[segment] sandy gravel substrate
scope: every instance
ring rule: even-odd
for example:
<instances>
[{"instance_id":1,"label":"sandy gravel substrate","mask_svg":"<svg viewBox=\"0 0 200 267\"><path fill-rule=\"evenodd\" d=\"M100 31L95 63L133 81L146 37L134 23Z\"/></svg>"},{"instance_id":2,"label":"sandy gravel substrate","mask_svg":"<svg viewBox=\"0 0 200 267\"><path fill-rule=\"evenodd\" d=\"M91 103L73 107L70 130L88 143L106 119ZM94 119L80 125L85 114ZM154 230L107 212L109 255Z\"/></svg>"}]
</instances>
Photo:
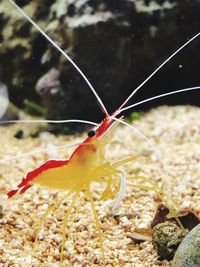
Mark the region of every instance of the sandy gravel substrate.
<instances>
[{"instance_id":1,"label":"sandy gravel substrate","mask_svg":"<svg viewBox=\"0 0 200 267\"><path fill-rule=\"evenodd\" d=\"M133 154L137 156L137 160L123 167L127 174L129 184L134 182L130 175L141 175L154 180L160 186L164 178L172 181L170 190L182 207L191 207L200 212L200 108L188 106L180 106L170 107L162 106L144 114L140 120L135 122L134 126L144 133L155 146L160 157L166 167L164 172L162 164L157 159L147 142L129 128L119 125L115 130L115 135L112 142L107 146L107 158L113 162ZM39 236L39 242L32 259L31 254L37 223L49 205L53 203L67 193L48 190L34 186L23 195L19 195L9 200L0 202L3 210L0 220L0 267L13 266L59 266L59 251L62 241L63 217L70 204L70 199L68 199L46 219ZM121 216L116 219L109 214L112 203L112 199L104 201L98 201L98 194L105 186L100 184L93 184L93 194L105 240L104 244L106 260L106 266L144 267L171 266L167 261L159 261L151 243L147 241L136 245L126 236L137 228L144 228L149 226L156 210L155 196L153 192L148 192L128 186L126 197L116 212ZM77 215L70 217L67 230L67 239L65 243L64 261L62 266L102 266L101 252L99 248L99 241L89 203L86 198ZM80 136L56 137L48 133L44 133L37 138L30 138L29 133L34 126L17 124L4 127L0 127L0 158L3 159L43 148L79 142L85 135ZM1 163L0 170L0 194L2 195L17 185L26 172L32 170L50 157L56 155L60 158L67 158L75 148L72 147L44 153L40 153ZM24 139L17 139L13 136L19 129L23 129L25 134Z\"/></svg>"}]
</instances>

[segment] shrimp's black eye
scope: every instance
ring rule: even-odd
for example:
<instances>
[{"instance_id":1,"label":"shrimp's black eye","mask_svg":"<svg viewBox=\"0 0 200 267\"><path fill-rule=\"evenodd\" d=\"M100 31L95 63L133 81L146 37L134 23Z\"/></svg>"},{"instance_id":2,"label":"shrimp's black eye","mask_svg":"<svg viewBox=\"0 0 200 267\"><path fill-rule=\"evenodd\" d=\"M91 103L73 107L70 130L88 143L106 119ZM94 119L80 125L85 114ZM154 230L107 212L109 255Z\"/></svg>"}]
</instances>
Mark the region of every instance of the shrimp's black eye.
<instances>
[{"instance_id":1,"label":"shrimp's black eye","mask_svg":"<svg viewBox=\"0 0 200 267\"><path fill-rule=\"evenodd\" d=\"M94 130L90 130L89 132L88 130L88 137L92 137L95 136L95 131Z\"/></svg>"}]
</instances>

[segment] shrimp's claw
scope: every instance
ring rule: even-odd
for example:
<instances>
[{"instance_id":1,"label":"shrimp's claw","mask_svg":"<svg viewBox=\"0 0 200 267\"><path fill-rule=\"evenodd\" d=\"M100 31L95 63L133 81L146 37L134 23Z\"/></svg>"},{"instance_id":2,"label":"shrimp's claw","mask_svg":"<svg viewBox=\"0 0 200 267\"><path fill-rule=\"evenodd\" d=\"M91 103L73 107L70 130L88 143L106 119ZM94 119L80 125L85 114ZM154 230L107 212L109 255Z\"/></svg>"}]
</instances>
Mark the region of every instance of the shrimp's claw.
<instances>
[{"instance_id":1,"label":"shrimp's claw","mask_svg":"<svg viewBox=\"0 0 200 267\"><path fill-rule=\"evenodd\" d=\"M15 194L19 192L21 194L22 194L32 186L32 183L34 179L35 179L44 172L49 170L50 169L61 167L67 164L68 162L68 160L49 160L37 168L30 172L26 174L26 176L22 179L21 183L17 186L17 189L12 190L7 193L8 198L10 198L14 196Z\"/></svg>"}]
</instances>

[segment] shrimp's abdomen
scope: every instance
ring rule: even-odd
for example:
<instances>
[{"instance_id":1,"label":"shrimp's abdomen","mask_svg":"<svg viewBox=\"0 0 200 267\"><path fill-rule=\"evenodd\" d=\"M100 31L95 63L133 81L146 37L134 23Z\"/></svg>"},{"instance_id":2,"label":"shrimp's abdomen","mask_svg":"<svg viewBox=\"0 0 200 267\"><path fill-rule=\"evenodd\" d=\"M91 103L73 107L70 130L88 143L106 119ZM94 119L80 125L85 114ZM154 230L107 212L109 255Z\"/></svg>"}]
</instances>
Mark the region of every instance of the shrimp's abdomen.
<instances>
[{"instance_id":1,"label":"shrimp's abdomen","mask_svg":"<svg viewBox=\"0 0 200 267\"><path fill-rule=\"evenodd\" d=\"M40 176L41 177L46 173L47 173L51 170L57 170L62 167L68 165L69 160L49 160L37 168L32 171L28 172L21 182L17 187L17 189L12 190L7 193L7 195L9 198L13 196L17 193L19 192L21 194L23 193L32 186L35 182L35 181L40 180Z\"/></svg>"},{"instance_id":2,"label":"shrimp's abdomen","mask_svg":"<svg viewBox=\"0 0 200 267\"><path fill-rule=\"evenodd\" d=\"M80 164L75 164L69 160L68 164L57 168L48 169L47 171L41 173L37 178L33 180L32 184L37 184L42 186L48 188L63 190L72 190L74 191L79 190L83 183L83 178L85 174L84 169L84 165Z\"/></svg>"}]
</instances>

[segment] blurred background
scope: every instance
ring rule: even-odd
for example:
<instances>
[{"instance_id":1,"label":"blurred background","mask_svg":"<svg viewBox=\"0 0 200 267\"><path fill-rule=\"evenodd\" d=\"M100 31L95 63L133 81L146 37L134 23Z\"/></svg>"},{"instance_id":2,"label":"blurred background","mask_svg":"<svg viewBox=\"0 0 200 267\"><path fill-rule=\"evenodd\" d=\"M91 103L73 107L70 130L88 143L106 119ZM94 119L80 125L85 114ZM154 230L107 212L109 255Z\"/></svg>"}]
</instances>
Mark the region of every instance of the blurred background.
<instances>
[{"instance_id":1,"label":"blurred background","mask_svg":"<svg viewBox=\"0 0 200 267\"><path fill-rule=\"evenodd\" d=\"M68 53L89 79L110 112L114 111L143 80L171 54L200 30L200 0L169 0L165 1L153 0L60 0L54 1L50 0L16 0L17 4L22 7L31 18L61 47ZM10 100L15 106L34 115L40 115L50 119L88 119L99 122L103 115L94 96L80 75L62 55L35 29L29 23L8 0L0 0L0 82L7 86ZM135 96L129 103L133 103L155 95L183 88L200 85L199 77L200 53L200 38L197 38L157 73ZM187 104L200 105L200 92L194 91L168 97L139 106L129 112L147 110L155 106L166 104L174 105L179 104Z\"/></svg>"}]
</instances>

